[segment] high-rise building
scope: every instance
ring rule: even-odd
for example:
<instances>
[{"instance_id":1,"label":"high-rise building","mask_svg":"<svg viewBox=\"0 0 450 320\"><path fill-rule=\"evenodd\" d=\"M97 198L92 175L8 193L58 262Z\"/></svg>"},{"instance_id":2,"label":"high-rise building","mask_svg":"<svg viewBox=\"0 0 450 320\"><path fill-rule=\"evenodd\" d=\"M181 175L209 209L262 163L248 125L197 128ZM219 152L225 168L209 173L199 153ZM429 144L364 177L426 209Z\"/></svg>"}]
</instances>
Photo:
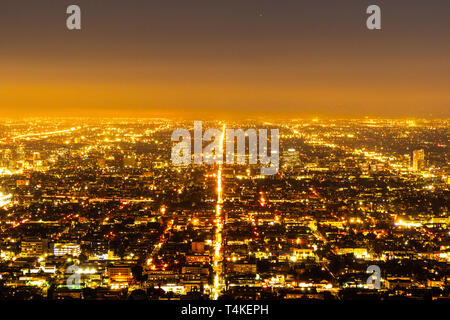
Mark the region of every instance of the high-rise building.
<instances>
[{"instance_id":1,"label":"high-rise building","mask_svg":"<svg viewBox=\"0 0 450 320\"><path fill-rule=\"evenodd\" d=\"M420 171L424 169L425 169L425 154L423 149L419 149L421 150L414 150L413 153L413 169L416 171Z\"/></svg>"},{"instance_id":2,"label":"high-rise building","mask_svg":"<svg viewBox=\"0 0 450 320\"><path fill-rule=\"evenodd\" d=\"M407 168L411 166L411 155L409 154L404 154L401 158L401 163L404 168Z\"/></svg>"},{"instance_id":3,"label":"high-rise building","mask_svg":"<svg viewBox=\"0 0 450 320\"><path fill-rule=\"evenodd\" d=\"M24 145L19 145L16 150L16 157L18 161L24 161L26 157L25 149Z\"/></svg>"},{"instance_id":4,"label":"high-rise building","mask_svg":"<svg viewBox=\"0 0 450 320\"><path fill-rule=\"evenodd\" d=\"M283 167L288 168L293 168L300 165L300 152L295 149L292 148L284 151L283 151L282 155Z\"/></svg>"}]
</instances>

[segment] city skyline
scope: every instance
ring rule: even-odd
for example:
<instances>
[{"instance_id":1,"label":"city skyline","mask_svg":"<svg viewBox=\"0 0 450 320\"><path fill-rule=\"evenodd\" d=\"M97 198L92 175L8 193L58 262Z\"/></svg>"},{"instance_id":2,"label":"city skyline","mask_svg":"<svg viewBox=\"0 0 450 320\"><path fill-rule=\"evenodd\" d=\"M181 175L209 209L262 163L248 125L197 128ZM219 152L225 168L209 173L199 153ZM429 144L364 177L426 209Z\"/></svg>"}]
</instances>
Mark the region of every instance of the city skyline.
<instances>
[{"instance_id":1,"label":"city skyline","mask_svg":"<svg viewBox=\"0 0 450 320\"><path fill-rule=\"evenodd\" d=\"M298 309L312 302L316 318L321 311L342 304L364 300L381 302L400 301L450 301L450 82L449 1L289 0L128 0L4 0L0 2L0 244L0 302L13 307L12 300L73 301L76 308L88 300L113 300L114 307L99 308L102 317L126 300L146 300L144 314L162 308L167 319L193 316L215 318L250 315L275 318L290 307ZM124 308L129 318L134 308Z\"/></svg>"},{"instance_id":2,"label":"city skyline","mask_svg":"<svg viewBox=\"0 0 450 320\"><path fill-rule=\"evenodd\" d=\"M279 130L279 163L274 174L265 175L257 162L177 162L172 159L174 145L173 135L180 127L195 133L196 125L188 120L180 121L161 119L43 119L0 121L0 299L95 300L291 300L380 300L419 299L448 300L450 248L448 120L420 121L389 119L331 120L318 119L263 122L253 121L204 121L201 128L218 130L220 154L225 151L230 129L275 128ZM204 151L200 154L192 153L190 157L210 157ZM251 150L250 135L247 147Z\"/></svg>"}]
</instances>

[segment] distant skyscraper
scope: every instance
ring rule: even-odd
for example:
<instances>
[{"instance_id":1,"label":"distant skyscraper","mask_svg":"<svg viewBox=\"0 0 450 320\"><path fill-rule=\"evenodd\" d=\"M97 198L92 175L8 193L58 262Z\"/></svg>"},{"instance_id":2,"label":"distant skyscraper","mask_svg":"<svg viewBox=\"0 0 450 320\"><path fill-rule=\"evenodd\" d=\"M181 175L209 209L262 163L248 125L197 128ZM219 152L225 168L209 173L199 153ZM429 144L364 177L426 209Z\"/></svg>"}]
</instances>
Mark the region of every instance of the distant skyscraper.
<instances>
[{"instance_id":1,"label":"distant skyscraper","mask_svg":"<svg viewBox=\"0 0 450 320\"><path fill-rule=\"evenodd\" d=\"M414 150L413 153L413 169L417 171L420 171L424 169L425 167L425 154L423 149L419 149L421 150Z\"/></svg>"},{"instance_id":2,"label":"distant skyscraper","mask_svg":"<svg viewBox=\"0 0 450 320\"><path fill-rule=\"evenodd\" d=\"M409 154L404 154L401 158L401 160L403 167L410 167L411 165L411 155Z\"/></svg>"},{"instance_id":3,"label":"distant skyscraper","mask_svg":"<svg viewBox=\"0 0 450 320\"><path fill-rule=\"evenodd\" d=\"M25 150L24 145L19 145L16 150L16 155L17 161L24 161L26 156L25 154Z\"/></svg>"},{"instance_id":4,"label":"distant skyscraper","mask_svg":"<svg viewBox=\"0 0 450 320\"><path fill-rule=\"evenodd\" d=\"M283 151L282 155L283 165L284 167L289 168L293 168L299 165L300 165L300 152L294 149L289 149L284 151Z\"/></svg>"}]
</instances>

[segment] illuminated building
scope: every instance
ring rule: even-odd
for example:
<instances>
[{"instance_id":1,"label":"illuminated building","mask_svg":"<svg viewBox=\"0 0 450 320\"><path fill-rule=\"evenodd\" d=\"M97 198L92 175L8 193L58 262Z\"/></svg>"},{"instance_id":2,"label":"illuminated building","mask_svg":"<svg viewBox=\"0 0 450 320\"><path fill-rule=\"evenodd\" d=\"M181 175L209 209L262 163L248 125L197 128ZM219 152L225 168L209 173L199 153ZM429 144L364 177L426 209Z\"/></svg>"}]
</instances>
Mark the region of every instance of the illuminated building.
<instances>
[{"instance_id":1,"label":"illuminated building","mask_svg":"<svg viewBox=\"0 0 450 320\"><path fill-rule=\"evenodd\" d=\"M209 263L211 259L212 258L208 255L187 255L186 258L186 262L189 264L205 263Z\"/></svg>"},{"instance_id":2,"label":"illuminated building","mask_svg":"<svg viewBox=\"0 0 450 320\"><path fill-rule=\"evenodd\" d=\"M236 263L230 263L229 266L226 267L232 272L246 274L256 274L257 270L257 268L256 264L252 263L243 263L240 262Z\"/></svg>"},{"instance_id":3,"label":"illuminated building","mask_svg":"<svg viewBox=\"0 0 450 320\"><path fill-rule=\"evenodd\" d=\"M205 248L205 244L202 242L192 242L191 246L194 253L198 253L201 254L203 253Z\"/></svg>"},{"instance_id":4,"label":"illuminated building","mask_svg":"<svg viewBox=\"0 0 450 320\"><path fill-rule=\"evenodd\" d=\"M425 169L425 154L423 149L419 149L421 150L417 150L413 151L413 169L416 171L423 171L421 170Z\"/></svg>"},{"instance_id":5,"label":"illuminated building","mask_svg":"<svg viewBox=\"0 0 450 320\"><path fill-rule=\"evenodd\" d=\"M116 283L128 283L132 278L131 267L127 265L116 265L108 267L107 272L108 270L108 274L111 284Z\"/></svg>"},{"instance_id":6,"label":"illuminated building","mask_svg":"<svg viewBox=\"0 0 450 320\"><path fill-rule=\"evenodd\" d=\"M23 240L21 243L21 256L24 257L38 257L46 253L47 253L48 249L48 242L49 241L35 238L28 238L30 239Z\"/></svg>"},{"instance_id":7,"label":"illuminated building","mask_svg":"<svg viewBox=\"0 0 450 320\"><path fill-rule=\"evenodd\" d=\"M54 244L53 245L53 254L56 256L70 255L73 256L79 256L81 251L80 246L79 244L71 243L56 243Z\"/></svg>"},{"instance_id":8,"label":"illuminated building","mask_svg":"<svg viewBox=\"0 0 450 320\"><path fill-rule=\"evenodd\" d=\"M300 153L297 149L290 148L290 149L283 151L282 155L283 167L292 169L293 168L300 165Z\"/></svg>"}]
</instances>

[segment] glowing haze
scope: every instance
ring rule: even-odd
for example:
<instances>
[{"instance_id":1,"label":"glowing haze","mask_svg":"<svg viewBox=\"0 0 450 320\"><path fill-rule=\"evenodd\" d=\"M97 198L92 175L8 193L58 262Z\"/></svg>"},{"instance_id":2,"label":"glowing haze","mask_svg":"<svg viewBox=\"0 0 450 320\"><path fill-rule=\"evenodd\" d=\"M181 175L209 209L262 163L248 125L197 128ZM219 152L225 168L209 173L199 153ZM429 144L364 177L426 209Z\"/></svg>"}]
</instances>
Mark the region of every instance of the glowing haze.
<instances>
[{"instance_id":1,"label":"glowing haze","mask_svg":"<svg viewBox=\"0 0 450 320\"><path fill-rule=\"evenodd\" d=\"M372 1L323 1L254 0L200 1L196 0L126 1L37 1L3 0L0 5L0 109L3 116L138 116L231 117L275 115L284 116L402 116L449 117L450 113L450 18L450 2L442 0L418 1L376 1L382 9L382 31L368 31L365 25L365 10ZM65 26L65 9L70 4L78 4L82 10L82 31L68 31Z\"/></svg>"}]
</instances>

